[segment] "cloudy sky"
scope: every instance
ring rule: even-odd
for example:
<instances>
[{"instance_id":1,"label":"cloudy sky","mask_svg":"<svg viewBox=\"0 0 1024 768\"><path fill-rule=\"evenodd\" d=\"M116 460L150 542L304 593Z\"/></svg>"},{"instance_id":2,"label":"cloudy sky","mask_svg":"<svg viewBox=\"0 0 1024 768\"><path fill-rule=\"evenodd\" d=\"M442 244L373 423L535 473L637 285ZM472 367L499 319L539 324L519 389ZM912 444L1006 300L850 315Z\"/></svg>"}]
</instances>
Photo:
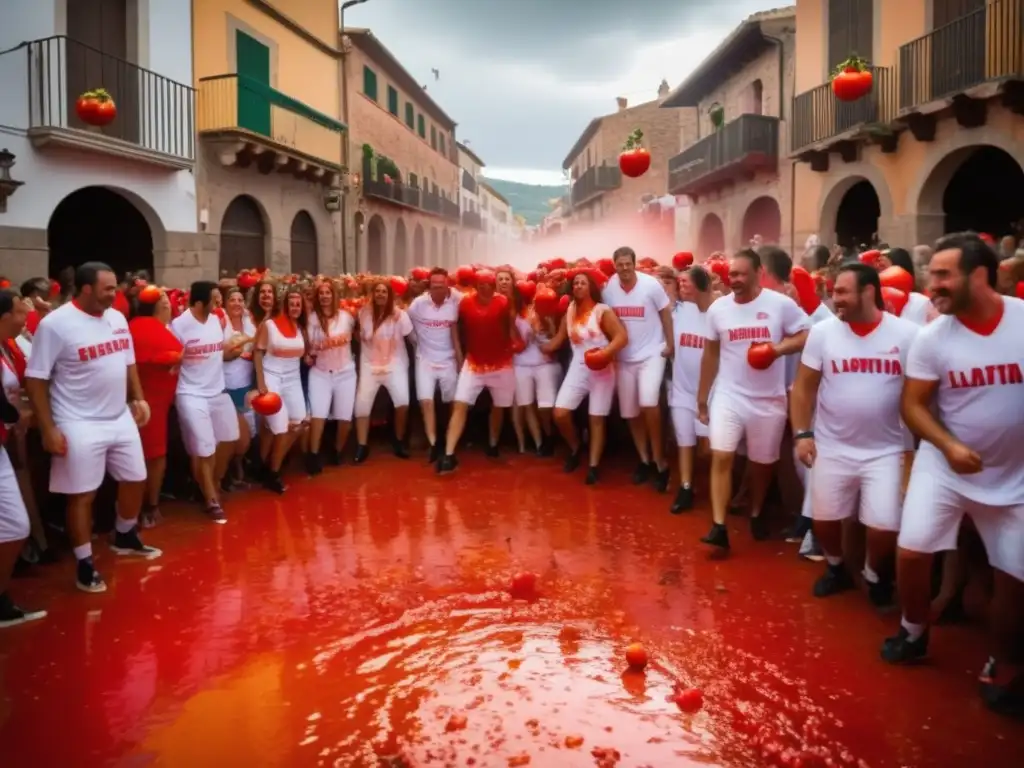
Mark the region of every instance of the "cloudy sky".
<instances>
[{"instance_id":1,"label":"cloudy sky","mask_svg":"<svg viewBox=\"0 0 1024 768\"><path fill-rule=\"evenodd\" d=\"M654 98L662 77L674 88L749 13L785 4L755 0L573 0L371 0L346 10L345 26L369 27L458 124L457 133L487 164L486 175L529 183L561 183L561 162L591 118L615 111L615 97L626 96L632 105ZM432 68L441 74L435 82Z\"/></svg>"}]
</instances>

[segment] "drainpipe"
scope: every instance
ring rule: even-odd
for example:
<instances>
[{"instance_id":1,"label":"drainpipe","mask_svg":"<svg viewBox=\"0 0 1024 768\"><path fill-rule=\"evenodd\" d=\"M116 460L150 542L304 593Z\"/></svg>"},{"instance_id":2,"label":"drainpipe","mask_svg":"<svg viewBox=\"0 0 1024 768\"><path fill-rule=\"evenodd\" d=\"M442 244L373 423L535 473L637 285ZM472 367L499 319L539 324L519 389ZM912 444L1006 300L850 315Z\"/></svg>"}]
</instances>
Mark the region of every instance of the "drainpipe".
<instances>
[{"instance_id":1,"label":"drainpipe","mask_svg":"<svg viewBox=\"0 0 1024 768\"><path fill-rule=\"evenodd\" d=\"M780 120L785 121L789 130L793 127L788 125L785 92L785 45L782 39L762 32L762 36L775 45L778 55L778 79ZM795 257L795 203L796 163L790 161L790 175L789 198L790 237L789 250L791 257Z\"/></svg>"},{"instance_id":2,"label":"drainpipe","mask_svg":"<svg viewBox=\"0 0 1024 768\"><path fill-rule=\"evenodd\" d=\"M348 91L347 64L347 55L344 42L344 32L345 26L344 19L346 9L367 2L367 0L347 0L340 5L338 18L340 51L339 70L341 80L342 120L346 127L341 140L343 155L347 169L350 181L353 173L351 159L351 144ZM342 191L341 222L341 239L342 273L348 274L347 241L347 230L350 187L346 186ZM353 268L358 269L357 263Z\"/></svg>"}]
</instances>

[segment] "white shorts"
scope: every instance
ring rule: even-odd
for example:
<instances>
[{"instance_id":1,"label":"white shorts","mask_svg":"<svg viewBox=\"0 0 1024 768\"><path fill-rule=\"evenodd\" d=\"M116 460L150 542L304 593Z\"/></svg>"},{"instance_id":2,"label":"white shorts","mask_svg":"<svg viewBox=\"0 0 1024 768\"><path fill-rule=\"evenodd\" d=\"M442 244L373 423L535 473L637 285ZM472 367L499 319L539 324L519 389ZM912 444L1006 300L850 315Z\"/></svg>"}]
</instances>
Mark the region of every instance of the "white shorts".
<instances>
[{"instance_id":1,"label":"white shorts","mask_svg":"<svg viewBox=\"0 0 1024 768\"><path fill-rule=\"evenodd\" d=\"M138 428L126 405L124 413L113 421L79 421L58 423L57 427L66 439L67 451L63 456L53 455L51 462L49 489L53 494L78 495L95 492L101 485L107 472L118 482L144 482L148 476Z\"/></svg>"},{"instance_id":2,"label":"white shorts","mask_svg":"<svg viewBox=\"0 0 1024 768\"><path fill-rule=\"evenodd\" d=\"M208 397L185 394L176 394L175 403L184 445L189 456L204 458L213 456L219 443L230 443L238 440L240 436L237 410L227 392L212 397Z\"/></svg>"},{"instance_id":3,"label":"white shorts","mask_svg":"<svg viewBox=\"0 0 1024 768\"><path fill-rule=\"evenodd\" d=\"M1024 505L997 506L981 503L965 496L957 489L957 479L940 454L930 447L918 451L912 468L910 481L903 507L903 514L898 543L902 549L929 554L956 549L959 529L964 515L970 515L986 549L991 566L1024 582Z\"/></svg>"},{"instance_id":4,"label":"white shorts","mask_svg":"<svg viewBox=\"0 0 1024 768\"><path fill-rule=\"evenodd\" d=\"M512 406L514 402L516 389L516 380L514 371L512 367L491 371L482 372L472 371L465 362L458 377L455 400L469 405L473 405L483 390L487 389L490 393L494 407L501 408L507 408Z\"/></svg>"},{"instance_id":5,"label":"white shorts","mask_svg":"<svg viewBox=\"0 0 1024 768\"><path fill-rule=\"evenodd\" d=\"M358 382L355 404L355 417L360 418L365 418L370 416L376 396L381 387L386 389L395 408L408 407L410 399L408 369L403 365L393 365L389 371L376 372L363 370Z\"/></svg>"},{"instance_id":6,"label":"white shorts","mask_svg":"<svg viewBox=\"0 0 1024 768\"><path fill-rule=\"evenodd\" d=\"M292 373L282 375L276 372L264 370L264 382L269 392L276 392L280 396L282 403L282 407L277 413L264 417L264 421L271 433L275 435L285 434L290 426L298 424L306 420L308 416L306 399L302 388L300 375L297 369Z\"/></svg>"},{"instance_id":7,"label":"white shorts","mask_svg":"<svg viewBox=\"0 0 1024 768\"><path fill-rule=\"evenodd\" d=\"M530 405L536 403L539 409L553 409L558 392L561 375L561 366L557 363L547 363L542 365L532 366L520 366L514 367L515 384L515 405L520 406Z\"/></svg>"},{"instance_id":8,"label":"white shorts","mask_svg":"<svg viewBox=\"0 0 1024 768\"><path fill-rule=\"evenodd\" d=\"M356 371L354 367L345 370L329 372L314 367L309 370L308 379L308 395L310 415L312 419L325 419L330 418L337 421L350 422L353 418L357 381Z\"/></svg>"},{"instance_id":9,"label":"white shorts","mask_svg":"<svg viewBox=\"0 0 1024 768\"><path fill-rule=\"evenodd\" d=\"M889 454L865 460L843 456L841 446L818 452L814 465L814 482L812 491L811 506L813 519L824 521L839 521L857 516L864 525L871 529L895 532L900 530L901 511L902 453Z\"/></svg>"},{"instance_id":10,"label":"white shorts","mask_svg":"<svg viewBox=\"0 0 1024 768\"><path fill-rule=\"evenodd\" d=\"M659 406L665 370L666 360L660 353L642 361L625 363L615 362L619 413L625 419L631 419L639 416L641 408L651 408Z\"/></svg>"},{"instance_id":11,"label":"white shorts","mask_svg":"<svg viewBox=\"0 0 1024 768\"><path fill-rule=\"evenodd\" d=\"M22 541L30 535L31 529L29 517L20 489L16 474L7 451L0 446L0 544Z\"/></svg>"},{"instance_id":12,"label":"white shorts","mask_svg":"<svg viewBox=\"0 0 1024 768\"><path fill-rule=\"evenodd\" d=\"M698 420L695 409L682 406L674 406L670 408L677 446L681 448L690 448L696 446L698 438L708 438L709 428Z\"/></svg>"},{"instance_id":13,"label":"white shorts","mask_svg":"<svg viewBox=\"0 0 1024 768\"><path fill-rule=\"evenodd\" d=\"M451 403L455 396L458 377L458 369L454 359L440 363L436 363L417 357L414 369L416 394L418 401L433 401L435 392L440 388L441 400L445 403Z\"/></svg>"},{"instance_id":14,"label":"white shorts","mask_svg":"<svg viewBox=\"0 0 1024 768\"><path fill-rule=\"evenodd\" d=\"M759 464L773 464L778 461L787 419L787 401L785 397L748 398L717 391L709 406L709 430L710 446L713 451L734 453L745 438L747 459Z\"/></svg>"},{"instance_id":15,"label":"white shorts","mask_svg":"<svg viewBox=\"0 0 1024 768\"><path fill-rule=\"evenodd\" d=\"M558 392L554 407L561 410L576 410L584 399L589 396L588 413L592 416L606 417L610 413L616 389L616 377L614 368L609 367L599 371L590 370L585 364L573 363L569 368Z\"/></svg>"}]
</instances>

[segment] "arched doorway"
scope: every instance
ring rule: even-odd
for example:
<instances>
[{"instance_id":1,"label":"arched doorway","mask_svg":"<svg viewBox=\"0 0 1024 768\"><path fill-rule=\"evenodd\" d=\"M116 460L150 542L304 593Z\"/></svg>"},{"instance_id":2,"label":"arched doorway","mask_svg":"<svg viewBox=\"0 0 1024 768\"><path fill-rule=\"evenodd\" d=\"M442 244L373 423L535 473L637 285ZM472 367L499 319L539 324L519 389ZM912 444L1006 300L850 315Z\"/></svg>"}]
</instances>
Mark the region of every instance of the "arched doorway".
<instances>
[{"instance_id":1,"label":"arched doorway","mask_svg":"<svg viewBox=\"0 0 1024 768\"><path fill-rule=\"evenodd\" d=\"M439 255L439 240L437 228L431 227L430 230L430 267L440 266Z\"/></svg>"},{"instance_id":2,"label":"arched doorway","mask_svg":"<svg viewBox=\"0 0 1024 768\"><path fill-rule=\"evenodd\" d=\"M383 219L378 215L373 215L370 219L367 226L367 271L372 274L383 274L385 267L385 241L386 234Z\"/></svg>"},{"instance_id":3,"label":"arched doorway","mask_svg":"<svg viewBox=\"0 0 1024 768\"><path fill-rule=\"evenodd\" d=\"M763 243L777 245L781 239L781 233L782 219L780 207L776 199L768 196L762 196L752 201L744 214L742 225L742 242L744 246L748 245L756 236L760 236Z\"/></svg>"},{"instance_id":4,"label":"arched doorway","mask_svg":"<svg viewBox=\"0 0 1024 768\"><path fill-rule=\"evenodd\" d=\"M861 249L874 243L877 237L879 219L881 215L881 207L878 194L870 180L863 179L853 184L844 194L839 204L835 219L836 243L845 248Z\"/></svg>"},{"instance_id":5,"label":"arched doorway","mask_svg":"<svg viewBox=\"0 0 1024 768\"><path fill-rule=\"evenodd\" d=\"M264 266L266 250L266 233L265 220L260 206L253 198L246 195L240 195L231 202L225 212L221 223L219 249L220 274L234 275L244 269Z\"/></svg>"},{"instance_id":6,"label":"arched doorway","mask_svg":"<svg viewBox=\"0 0 1024 768\"><path fill-rule=\"evenodd\" d=\"M352 263L346 266L351 268L352 273L356 273L361 272L365 263L364 256L364 248L365 216L361 211L355 214L353 219L354 229L354 255Z\"/></svg>"},{"instance_id":7,"label":"arched doorway","mask_svg":"<svg viewBox=\"0 0 1024 768\"><path fill-rule=\"evenodd\" d=\"M124 196L108 188L93 186L77 190L63 199L51 214L47 231L50 276L55 278L64 270L92 261L107 263L119 277L130 271L147 270L152 277L154 268L153 233L147 219L139 209ZM98 233L96 237L85 236L90 232Z\"/></svg>"},{"instance_id":8,"label":"arched doorway","mask_svg":"<svg viewBox=\"0 0 1024 768\"><path fill-rule=\"evenodd\" d=\"M406 227L402 218L399 218L396 225L395 237L393 253L394 253L394 262L393 269L395 275L403 275L407 273L411 267L408 261L408 247Z\"/></svg>"},{"instance_id":9,"label":"arched doorway","mask_svg":"<svg viewBox=\"0 0 1024 768\"><path fill-rule=\"evenodd\" d=\"M291 272L300 275L304 273L311 275L318 275L318 243L315 225L310 215L305 211L299 211L294 217L291 227Z\"/></svg>"},{"instance_id":10,"label":"arched doorway","mask_svg":"<svg viewBox=\"0 0 1024 768\"><path fill-rule=\"evenodd\" d=\"M415 266L427 266L427 255L424 230L422 224L417 224L414 231L413 240L413 246L412 250Z\"/></svg>"},{"instance_id":11,"label":"arched doorway","mask_svg":"<svg viewBox=\"0 0 1024 768\"><path fill-rule=\"evenodd\" d=\"M723 222L718 215L711 213L705 215L701 222L698 237L698 257L704 259L716 252L725 251L725 232Z\"/></svg>"},{"instance_id":12,"label":"arched doorway","mask_svg":"<svg viewBox=\"0 0 1024 768\"><path fill-rule=\"evenodd\" d=\"M448 230L442 230L440 261L440 265L446 266L452 263L451 242L450 236Z\"/></svg>"},{"instance_id":13,"label":"arched doorway","mask_svg":"<svg viewBox=\"0 0 1024 768\"><path fill-rule=\"evenodd\" d=\"M1012 233L1012 227L1024 219L1024 170L1015 158L1002 149L988 145L969 148L951 155L948 159L957 166L942 191L942 210L944 214L944 233L970 230L985 233L998 237ZM942 179L935 179L937 185ZM939 172L938 166L933 175Z\"/></svg>"}]
</instances>

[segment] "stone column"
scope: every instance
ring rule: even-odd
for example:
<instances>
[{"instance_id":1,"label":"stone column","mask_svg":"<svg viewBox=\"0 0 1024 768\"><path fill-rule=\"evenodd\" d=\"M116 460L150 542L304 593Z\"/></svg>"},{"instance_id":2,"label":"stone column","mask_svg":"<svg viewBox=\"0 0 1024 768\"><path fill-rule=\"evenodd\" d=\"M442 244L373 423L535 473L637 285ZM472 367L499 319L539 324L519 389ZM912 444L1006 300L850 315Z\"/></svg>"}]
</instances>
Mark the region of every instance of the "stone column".
<instances>
[{"instance_id":1,"label":"stone column","mask_svg":"<svg viewBox=\"0 0 1024 768\"><path fill-rule=\"evenodd\" d=\"M202 233L168 232L166 236L166 250L154 250L154 279L156 283L172 287L185 288L195 281L202 280L217 280L219 260L218 236Z\"/></svg>"},{"instance_id":2,"label":"stone column","mask_svg":"<svg viewBox=\"0 0 1024 768\"><path fill-rule=\"evenodd\" d=\"M0 275L8 279L15 288L27 279L49 275L49 255L46 229L33 229L22 227L0 226Z\"/></svg>"}]
</instances>

